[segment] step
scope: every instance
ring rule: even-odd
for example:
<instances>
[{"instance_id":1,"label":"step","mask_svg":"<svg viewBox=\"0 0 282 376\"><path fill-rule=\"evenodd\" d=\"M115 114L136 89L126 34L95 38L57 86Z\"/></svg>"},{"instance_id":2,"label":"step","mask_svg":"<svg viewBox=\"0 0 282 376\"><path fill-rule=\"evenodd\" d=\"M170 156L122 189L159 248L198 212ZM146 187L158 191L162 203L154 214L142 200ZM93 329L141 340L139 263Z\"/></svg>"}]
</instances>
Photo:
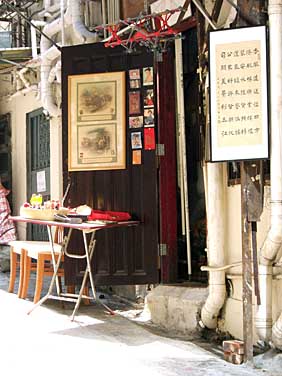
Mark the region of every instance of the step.
<instances>
[{"instance_id":1,"label":"step","mask_svg":"<svg viewBox=\"0 0 282 376\"><path fill-rule=\"evenodd\" d=\"M150 313L152 323L166 330L166 331L184 334L192 334L198 331L198 323L200 311L206 300L208 295L208 287L204 286L200 287L174 286L164 285L159 285L147 294L145 301L145 307Z\"/></svg>"}]
</instances>

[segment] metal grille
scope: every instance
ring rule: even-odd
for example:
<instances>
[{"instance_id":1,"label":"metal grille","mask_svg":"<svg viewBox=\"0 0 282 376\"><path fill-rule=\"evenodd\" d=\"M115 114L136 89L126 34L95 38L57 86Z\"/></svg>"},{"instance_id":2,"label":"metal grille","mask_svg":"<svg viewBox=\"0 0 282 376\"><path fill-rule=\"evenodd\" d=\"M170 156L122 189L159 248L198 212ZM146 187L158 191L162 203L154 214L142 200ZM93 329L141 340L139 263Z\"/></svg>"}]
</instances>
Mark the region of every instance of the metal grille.
<instances>
[{"instance_id":1,"label":"metal grille","mask_svg":"<svg viewBox=\"0 0 282 376\"><path fill-rule=\"evenodd\" d=\"M34 170L42 169L50 167L50 143L49 122L44 115L45 114L41 114L32 118L31 119L31 143L32 147L31 152L31 169Z\"/></svg>"},{"instance_id":2,"label":"metal grille","mask_svg":"<svg viewBox=\"0 0 282 376\"><path fill-rule=\"evenodd\" d=\"M32 15L32 6L40 2L37 0L30 1L28 0L16 0L2 1L0 0L0 48L28 47L30 46L30 28L27 22L19 15L22 14L30 19ZM9 3L12 7L6 4ZM20 14L16 12L15 9L20 13Z\"/></svg>"}]
</instances>

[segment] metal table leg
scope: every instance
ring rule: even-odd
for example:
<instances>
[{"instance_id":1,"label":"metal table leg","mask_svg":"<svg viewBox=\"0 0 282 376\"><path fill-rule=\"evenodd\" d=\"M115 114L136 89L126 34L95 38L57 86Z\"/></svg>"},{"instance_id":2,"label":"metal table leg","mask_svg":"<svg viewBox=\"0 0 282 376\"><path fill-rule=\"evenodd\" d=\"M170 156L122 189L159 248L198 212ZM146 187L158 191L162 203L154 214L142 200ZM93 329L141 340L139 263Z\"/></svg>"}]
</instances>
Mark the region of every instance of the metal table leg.
<instances>
[{"instance_id":1,"label":"metal table leg","mask_svg":"<svg viewBox=\"0 0 282 376\"><path fill-rule=\"evenodd\" d=\"M52 259L54 271L47 294L38 301L28 312L28 314L43 303L48 299L52 299L64 301L75 302L75 306L71 316L71 321L73 321L81 302L81 298L85 297L89 299L93 299L106 308L109 313L113 315L115 314L109 307L97 298L94 280L91 267L91 261L94 253L96 242L95 237L96 233L96 229L80 229L82 232L84 244L84 249L85 253L83 255L71 254L67 249L72 232L72 228L69 228L69 231L62 244L61 252L56 263L54 248L53 238L51 230L51 226L47 225L49 238L51 246ZM83 259L86 258L86 266L79 292L79 294L62 293L60 287L58 277L58 271L63 254L71 258ZM89 276L92 293L92 297L83 295L84 290L88 276ZM56 283L57 296L51 295L55 284ZM88 243L86 234L91 233L89 244Z\"/></svg>"},{"instance_id":2,"label":"metal table leg","mask_svg":"<svg viewBox=\"0 0 282 376\"><path fill-rule=\"evenodd\" d=\"M88 275L89 275L90 283L93 296L93 299L99 303L107 309L110 314L114 315L114 312L106 305L99 300L96 295L96 290L94 281L92 273L91 262L94 253L96 242L95 238L96 232L95 230L91 232L92 232L90 240L89 245L87 243L87 239L86 234L90 232L87 230L83 231L82 230L83 235L84 245L86 261L86 268L84 274L77 301L71 317L71 321L73 321L76 313L80 305L80 304Z\"/></svg>"}]
</instances>

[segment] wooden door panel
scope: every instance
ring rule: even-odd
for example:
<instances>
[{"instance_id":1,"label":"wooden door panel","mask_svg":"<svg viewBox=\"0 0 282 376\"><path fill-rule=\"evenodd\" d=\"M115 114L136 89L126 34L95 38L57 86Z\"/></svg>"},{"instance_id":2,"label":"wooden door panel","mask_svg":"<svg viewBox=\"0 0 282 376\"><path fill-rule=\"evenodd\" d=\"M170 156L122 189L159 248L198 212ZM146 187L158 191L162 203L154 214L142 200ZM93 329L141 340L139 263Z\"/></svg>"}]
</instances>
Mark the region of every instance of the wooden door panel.
<instances>
[{"instance_id":1,"label":"wooden door panel","mask_svg":"<svg viewBox=\"0 0 282 376\"><path fill-rule=\"evenodd\" d=\"M63 77L62 93L63 105L63 142L64 176L65 185L70 178L72 184L67 201L70 206L86 204L96 209L130 212L134 219L141 220L140 226L123 229L113 229L97 233L97 245L94 256L93 270L96 284L100 285L143 284L159 282L158 261L158 228L157 169L155 151L148 151L142 150L142 165L131 165L131 147L130 132L127 125L127 166L125 170L67 172L68 118L68 92L67 81L68 75L123 71L153 65L153 55L146 50L140 50L130 55L122 48L108 49L99 43L76 46L64 47L62 51ZM65 264L66 284L75 283L75 277L82 265L68 259ZM82 246L81 238L75 237L71 243L71 247L79 252Z\"/></svg>"}]
</instances>

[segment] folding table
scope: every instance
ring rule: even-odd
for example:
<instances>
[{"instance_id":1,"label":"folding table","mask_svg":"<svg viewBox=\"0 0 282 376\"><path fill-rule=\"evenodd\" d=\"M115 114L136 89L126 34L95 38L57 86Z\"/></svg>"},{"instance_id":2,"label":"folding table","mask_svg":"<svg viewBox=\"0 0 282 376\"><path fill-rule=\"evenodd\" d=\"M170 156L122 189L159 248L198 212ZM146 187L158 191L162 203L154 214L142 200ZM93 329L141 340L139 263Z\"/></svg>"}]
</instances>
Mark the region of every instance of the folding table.
<instances>
[{"instance_id":1,"label":"folding table","mask_svg":"<svg viewBox=\"0 0 282 376\"><path fill-rule=\"evenodd\" d=\"M96 291L91 266L91 261L94 253L96 241L95 236L97 231L101 230L105 230L116 227L124 227L135 226L140 223L137 221L127 221L101 224L83 222L80 224L65 222L41 220L25 218L20 216L10 216L11 219L16 222L24 222L34 224L42 225L47 227L52 257L54 271L47 294L40 299L31 309L28 313L30 313L48 299L53 299L57 300L75 302L75 306L70 319L73 321L80 304L82 298L93 299L102 305L112 314L114 314L112 310L98 299L96 295ZM86 259L86 266L79 292L78 294L63 293L61 290L57 274L63 254L71 258L80 259ZM80 255L71 253L67 249L73 229L81 231L83 237L84 247L84 254ZM52 230L53 226L58 226L66 228L68 230L66 235L63 240L61 252L56 262L55 258L54 245ZM93 296L82 295L84 290L88 275L90 280L90 284ZM55 283L56 287L57 295L52 295ZM87 234L91 234L89 242L87 239Z\"/></svg>"}]
</instances>

